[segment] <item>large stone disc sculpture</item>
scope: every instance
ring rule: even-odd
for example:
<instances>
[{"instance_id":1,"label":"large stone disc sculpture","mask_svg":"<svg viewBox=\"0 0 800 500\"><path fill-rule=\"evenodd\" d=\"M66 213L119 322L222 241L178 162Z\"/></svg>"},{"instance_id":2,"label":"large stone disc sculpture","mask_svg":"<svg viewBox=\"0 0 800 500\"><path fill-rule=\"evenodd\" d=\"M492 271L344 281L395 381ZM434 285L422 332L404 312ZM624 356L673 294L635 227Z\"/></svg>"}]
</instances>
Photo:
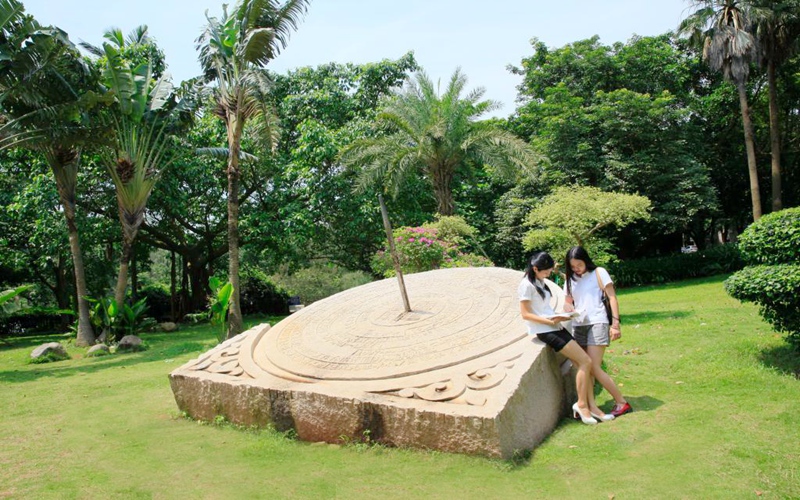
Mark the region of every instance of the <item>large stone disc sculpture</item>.
<instances>
[{"instance_id":1,"label":"large stone disc sculpture","mask_svg":"<svg viewBox=\"0 0 800 500\"><path fill-rule=\"evenodd\" d=\"M553 430L566 408L566 394L575 390L561 371L562 358L528 333L519 313L517 290L522 272L499 268L458 268L432 271L404 276L412 310L405 314L396 279L387 279L351 289L314 303L273 326L259 325L227 341L169 374L178 407L194 418L210 420L219 415L240 425L272 425L280 430L294 429L300 439L311 441L369 440L386 444L507 457L521 450L532 449ZM563 293L550 282L556 308L563 302Z\"/></svg>"}]
</instances>

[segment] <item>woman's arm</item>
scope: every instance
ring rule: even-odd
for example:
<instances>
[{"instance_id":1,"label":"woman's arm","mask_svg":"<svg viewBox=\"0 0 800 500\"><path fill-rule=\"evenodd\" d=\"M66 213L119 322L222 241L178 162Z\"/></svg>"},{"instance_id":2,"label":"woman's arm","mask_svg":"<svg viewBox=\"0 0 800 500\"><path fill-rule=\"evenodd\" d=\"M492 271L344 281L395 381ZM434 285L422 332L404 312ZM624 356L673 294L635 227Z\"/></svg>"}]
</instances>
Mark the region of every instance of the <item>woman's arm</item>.
<instances>
[{"instance_id":1,"label":"woman's arm","mask_svg":"<svg viewBox=\"0 0 800 500\"><path fill-rule=\"evenodd\" d=\"M605 292L608 297L612 312L612 322L610 326L610 340L618 340L621 336L620 316L618 300L613 283L608 283L605 287Z\"/></svg>"},{"instance_id":2,"label":"woman's arm","mask_svg":"<svg viewBox=\"0 0 800 500\"><path fill-rule=\"evenodd\" d=\"M530 311L530 301L526 300L520 302L520 311L521 315L524 320L530 321L555 327L559 323L570 318L563 316L558 316L550 318L537 315Z\"/></svg>"}]
</instances>

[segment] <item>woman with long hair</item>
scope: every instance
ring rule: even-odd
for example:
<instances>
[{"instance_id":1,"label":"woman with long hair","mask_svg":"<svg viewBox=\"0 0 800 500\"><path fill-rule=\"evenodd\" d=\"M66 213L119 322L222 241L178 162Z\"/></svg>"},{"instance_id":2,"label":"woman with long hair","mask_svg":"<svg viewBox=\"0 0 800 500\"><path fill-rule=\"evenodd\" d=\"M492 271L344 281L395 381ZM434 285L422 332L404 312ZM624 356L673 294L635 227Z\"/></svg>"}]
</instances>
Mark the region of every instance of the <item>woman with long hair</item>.
<instances>
[{"instance_id":1,"label":"woman with long hair","mask_svg":"<svg viewBox=\"0 0 800 500\"><path fill-rule=\"evenodd\" d=\"M521 316L526 322L529 334L534 335L540 340L565 356L577 367L576 382L578 401L572 405L573 417L578 418L585 424L596 424L598 418L602 421L613 419L612 415L606 415L596 407L592 410L591 359L575 340L570 333L561 327L560 323L569 319L568 315L558 315L550 305L551 294L543 280L549 277L553 271L555 263L551 256L545 252L537 252L531 258L518 288Z\"/></svg>"},{"instance_id":2,"label":"woman with long hair","mask_svg":"<svg viewBox=\"0 0 800 500\"><path fill-rule=\"evenodd\" d=\"M611 413L615 418L633 410L611 377L601 368L605 350L612 340L618 340L621 336L619 305L612 279L607 271L594 263L585 249L579 245L568 250L566 257L566 277L564 287L566 295L565 311L578 311L582 314L572 321L574 338L591 358L591 385L596 378L615 400L615 406ZM612 315L610 324L603 300L603 293L607 296ZM589 404L591 411L598 411L593 392Z\"/></svg>"}]
</instances>

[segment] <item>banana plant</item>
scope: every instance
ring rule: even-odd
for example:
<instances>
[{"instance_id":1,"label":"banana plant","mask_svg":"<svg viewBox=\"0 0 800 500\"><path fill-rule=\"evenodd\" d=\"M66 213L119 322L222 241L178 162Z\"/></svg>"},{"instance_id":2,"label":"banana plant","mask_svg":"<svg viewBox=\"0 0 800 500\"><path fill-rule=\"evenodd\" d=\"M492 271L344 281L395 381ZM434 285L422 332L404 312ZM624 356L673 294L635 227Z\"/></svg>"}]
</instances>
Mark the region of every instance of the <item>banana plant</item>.
<instances>
[{"instance_id":1,"label":"banana plant","mask_svg":"<svg viewBox=\"0 0 800 500\"><path fill-rule=\"evenodd\" d=\"M209 304L210 310L210 320L212 325L217 326L221 326L221 330L217 334L218 342L225 340L227 336L227 317L231 302L231 298L233 294L233 286L230 281L222 285L220 280L215 277L209 278L209 284L212 291Z\"/></svg>"}]
</instances>

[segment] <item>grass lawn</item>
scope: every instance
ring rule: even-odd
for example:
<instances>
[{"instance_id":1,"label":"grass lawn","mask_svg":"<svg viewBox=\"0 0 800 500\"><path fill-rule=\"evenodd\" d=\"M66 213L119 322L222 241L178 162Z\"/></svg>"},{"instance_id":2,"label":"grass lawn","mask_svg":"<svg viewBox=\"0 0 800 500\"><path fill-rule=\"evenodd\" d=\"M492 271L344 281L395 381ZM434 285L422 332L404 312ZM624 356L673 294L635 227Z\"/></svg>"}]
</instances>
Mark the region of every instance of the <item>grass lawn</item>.
<instances>
[{"instance_id":1,"label":"grass lawn","mask_svg":"<svg viewBox=\"0 0 800 500\"><path fill-rule=\"evenodd\" d=\"M341 446L304 443L270 430L244 430L229 426L198 423L179 416L166 374L216 344L210 327L187 327L176 333L144 334L149 351L98 358L83 358L84 349L69 348L72 360L40 365L26 364L33 347L62 337L49 336L7 339L0 347L0 498L154 498L158 499L327 498L433 498L449 499L534 498L638 499L647 498L800 498L800 360L758 315L755 307L727 298L719 277L670 285L621 291L623 338L608 350L607 365L636 411L617 420L591 427L567 419L527 460L519 462L355 444ZM609 410L613 402L604 391L598 400Z\"/></svg>"}]
</instances>

